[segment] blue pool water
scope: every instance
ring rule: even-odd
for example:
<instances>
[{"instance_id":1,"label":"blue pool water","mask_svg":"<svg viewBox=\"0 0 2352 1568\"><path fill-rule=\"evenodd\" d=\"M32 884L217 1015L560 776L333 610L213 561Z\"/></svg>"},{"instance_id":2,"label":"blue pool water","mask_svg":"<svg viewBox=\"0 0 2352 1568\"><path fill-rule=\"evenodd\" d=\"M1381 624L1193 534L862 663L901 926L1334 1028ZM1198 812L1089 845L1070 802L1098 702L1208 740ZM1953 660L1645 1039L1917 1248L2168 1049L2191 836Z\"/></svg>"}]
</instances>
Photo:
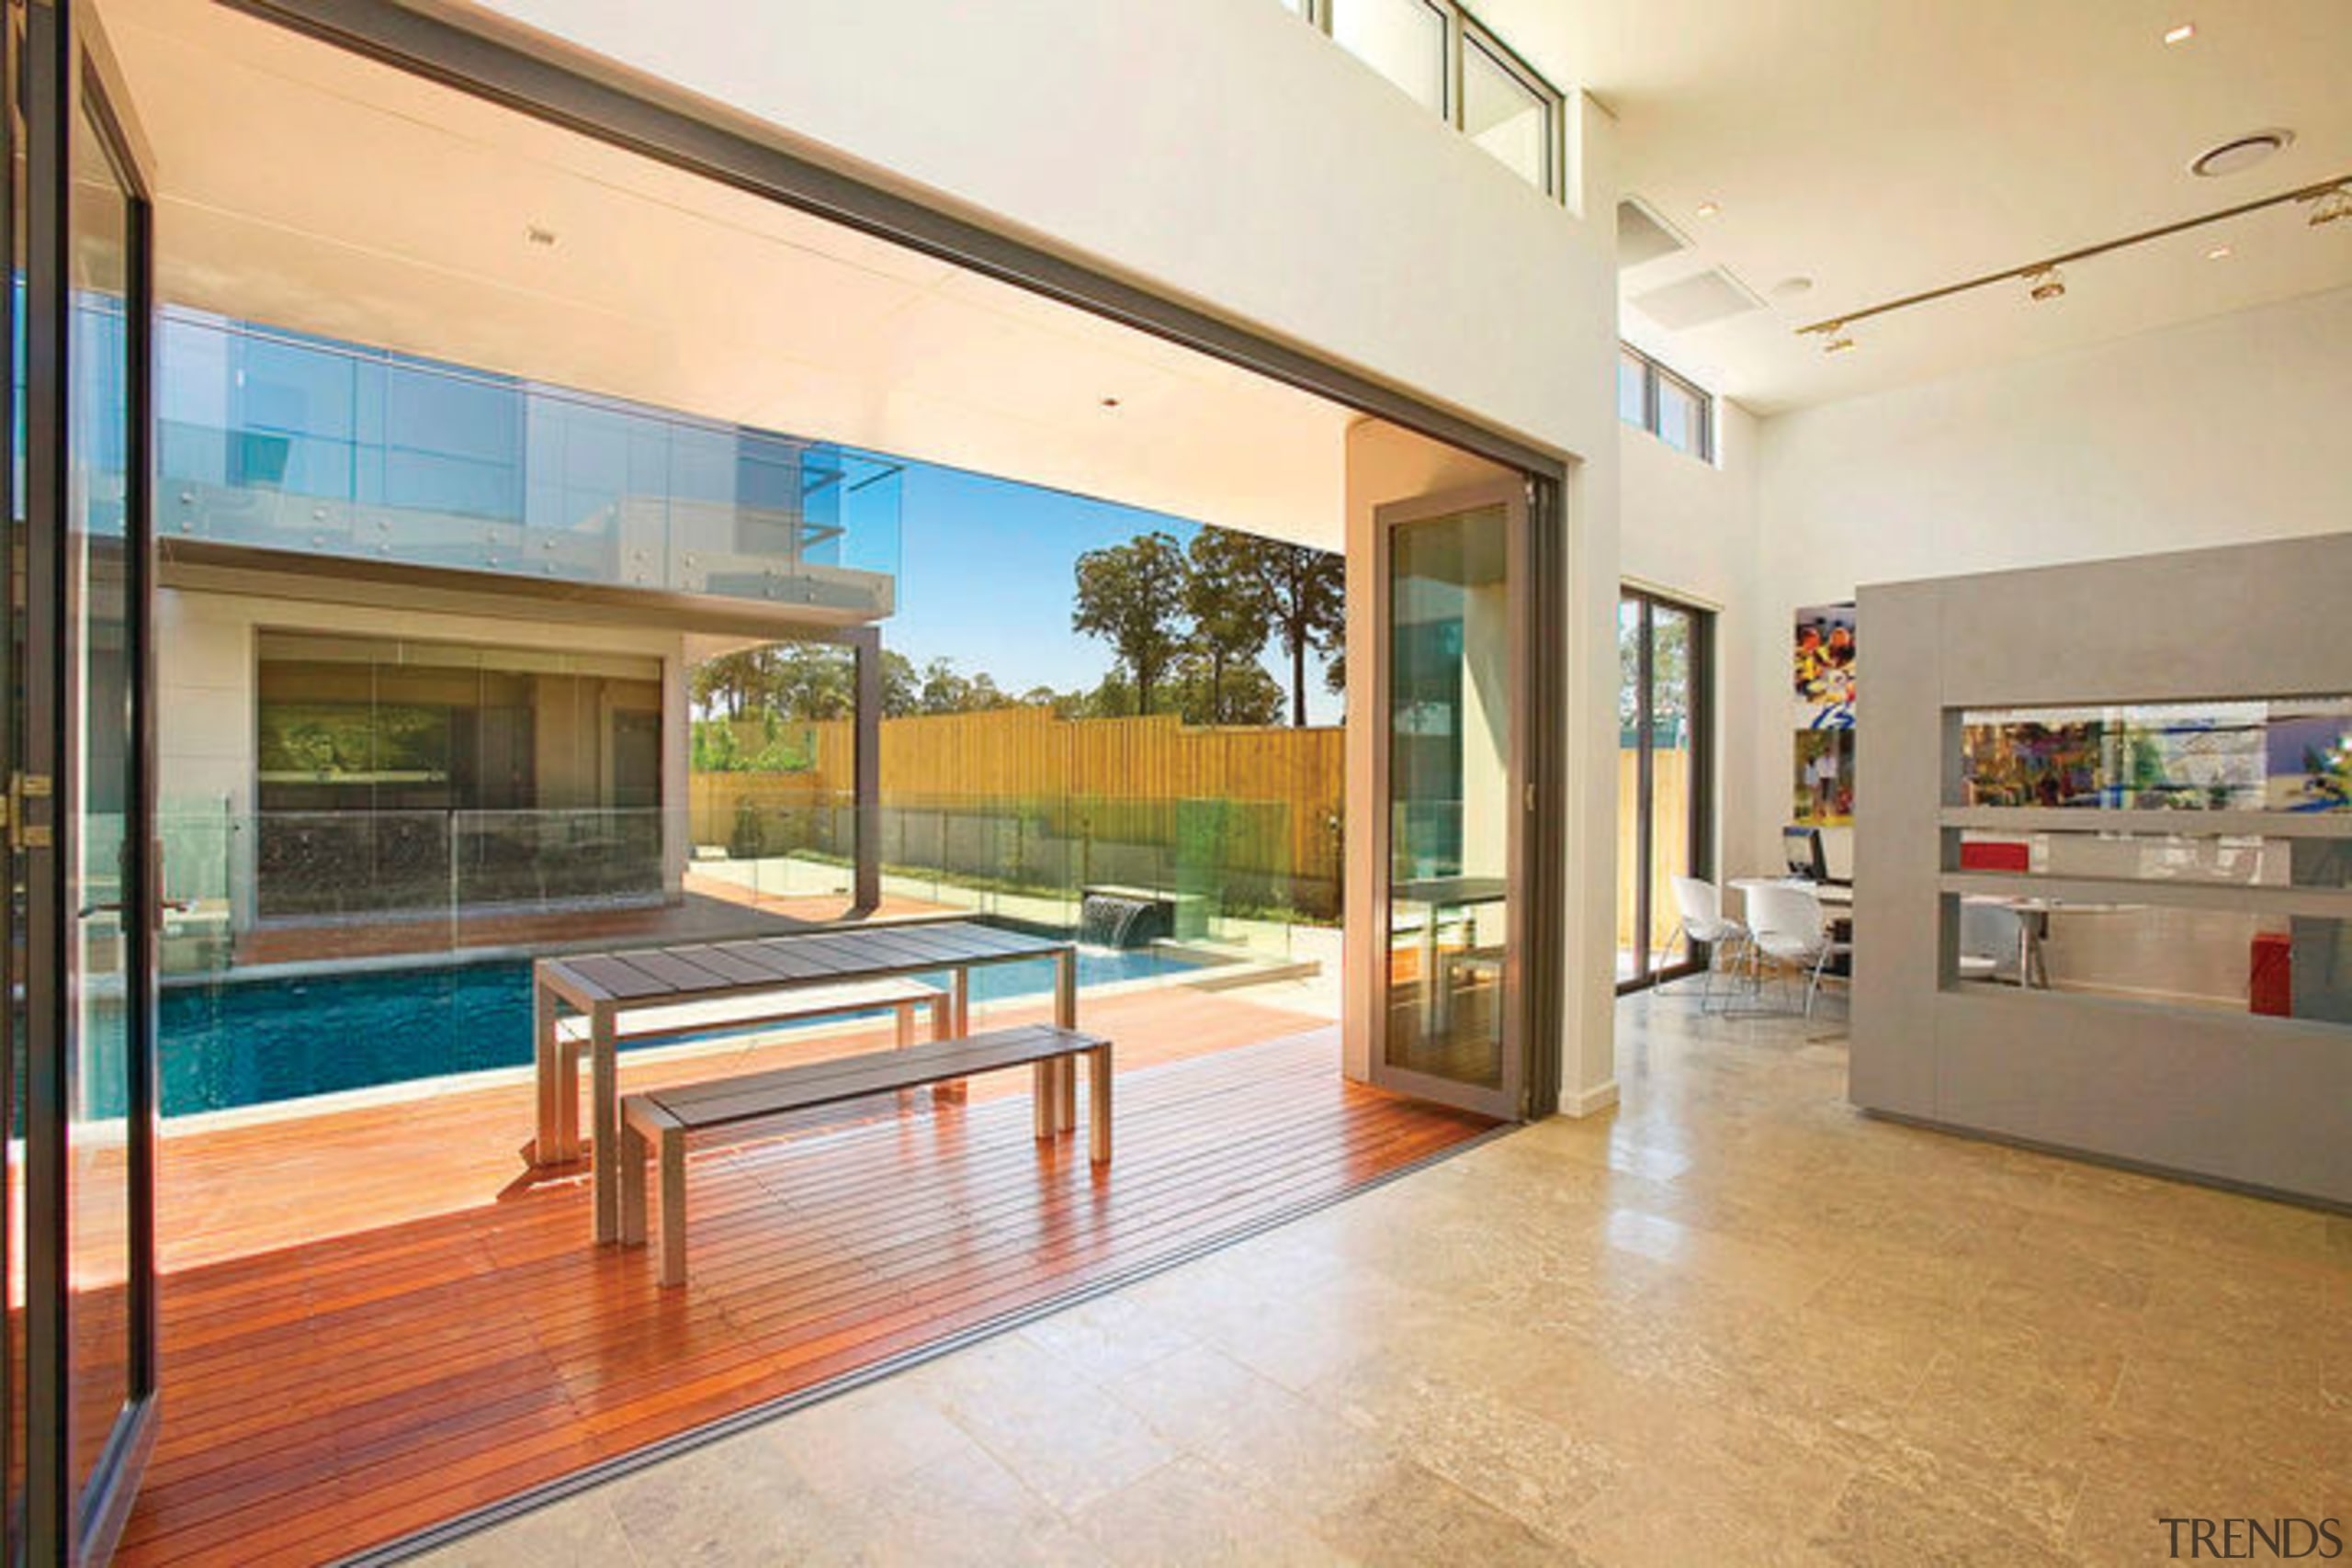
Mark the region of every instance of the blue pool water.
<instances>
[{"instance_id":1,"label":"blue pool water","mask_svg":"<svg viewBox=\"0 0 2352 1568\"><path fill-rule=\"evenodd\" d=\"M159 1046L164 1114L176 1115L529 1063L533 1055L529 962L499 961L311 976L165 985L161 998ZM1080 948L1079 973L1080 987L1169 974L1191 966L1149 952ZM974 1002L1050 991L1052 964L1043 961L978 969L971 977Z\"/></svg>"}]
</instances>

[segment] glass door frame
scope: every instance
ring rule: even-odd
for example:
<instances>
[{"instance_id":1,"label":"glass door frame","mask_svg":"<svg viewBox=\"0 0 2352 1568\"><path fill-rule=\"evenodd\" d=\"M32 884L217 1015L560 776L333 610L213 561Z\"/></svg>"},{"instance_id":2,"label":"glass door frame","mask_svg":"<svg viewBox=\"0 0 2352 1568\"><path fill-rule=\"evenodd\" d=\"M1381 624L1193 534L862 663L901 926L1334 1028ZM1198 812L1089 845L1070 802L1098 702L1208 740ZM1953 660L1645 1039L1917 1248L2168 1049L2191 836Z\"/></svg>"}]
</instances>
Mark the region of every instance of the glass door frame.
<instances>
[{"instance_id":1,"label":"glass door frame","mask_svg":"<svg viewBox=\"0 0 2352 1568\"><path fill-rule=\"evenodd\" d=\"M1379 965L1371 1025L1370 1079L1375 1086L1504 1120L1525 1120L1538 1114L1557 1079L1556 1052L1530 1051L1532 1042L1557 1040L1544 1024L1557 1016L1557 878L1547 874L1546 853L1557 854L1556 723L1544 722L1558 704L1547 660L1532 657L1537 637L1557 629L1557 558L1551 523L1559 488L1554 481L1515 477L1389 502L1374 508L1374 660L1366 720L1374 727L1371 811L1374 898L1364 918L1374 922ZM1499 1082L1493 1086L1470 1084L1391 1064L1389 1051L1393 885L1392 752L1394 536L1401 526L1500 506L1506 517L1510 711L1506 791L1510 802L1506 838L1506 922Z\"/></svg>"},{"instance_id":2,"label":"glass door frame","mask_svg":"<svg viewBox=\"0 0 2352 1568\"><path fill-rule=\"evenodd\" d=\"M1711 961L1704 944L1690 942L1682 960L1652 968L1649 935L1656 929L1654 904L1657 840L1655 780L1656 613L1661 606L1686 616L1690 626L1687 667L1690 773L1685 789L1688 803L1687 875L1711 880L1714 857L1714 761L1715 612L1667 593L1628 583L1620 586L1619 605L1639 605L1639 649L1637 660L1635 824L1634 865L1619 867L1620 877L1634 876L1635 948L1633 976L1616 983L1616 994L1623 995L1702 972Z\"/></svg>"},{"instance_id":3,"label":"glass door frame","mask_svg":"<svg viewBox=\"0 0 2352 1568\"><path fill-rule=\"evenodd\" d=\"M25 885L24 983L25 1137L25 1506L9 1543L17 1560L41 1565L104 1562L127 1521L160 1421L154 1216L155 1131L156 884L152 472L153 164L128 108L120 75L87 0L33 0L22 8L21 70L24 144L8 177L25 179L25 697L10 731L10 865ZM74 462L77 362L74 291L74 147L85 124L104 146L124 201L123 631L130 733L124 738L125 821L120 837L119 940L124 977L126 1311L124 1398L85 1475L76 1472L73 1197L74 1059L78 1045L75 924L85 916L71 874L80 850L75 810L85 738L74 732L79 697Z\"/></svg>"}]
</instances>

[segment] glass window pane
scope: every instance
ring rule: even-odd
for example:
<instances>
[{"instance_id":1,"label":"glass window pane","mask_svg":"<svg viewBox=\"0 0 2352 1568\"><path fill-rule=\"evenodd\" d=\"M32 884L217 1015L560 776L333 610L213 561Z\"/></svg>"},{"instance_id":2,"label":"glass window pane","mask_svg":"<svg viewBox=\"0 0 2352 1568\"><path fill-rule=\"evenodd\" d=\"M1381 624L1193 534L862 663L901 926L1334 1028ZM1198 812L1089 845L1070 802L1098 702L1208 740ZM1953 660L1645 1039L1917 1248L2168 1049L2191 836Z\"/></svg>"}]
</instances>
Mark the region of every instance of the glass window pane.
<instances>
[{"instance_id":1,"label":"glass window pane","mask_svg":"<svg viewBox=\"0 0 2352 1568\"><path fill-rule=\"evenodd\" d=\"M1621 981L1635 979L1645 973L1638 933L1640 920L1637 868L1640 858L1640 730L1642 700L1641 600L1628 597L1620 599L1618 631L1620 661L1618 781L1618 878L1616 920L1617 949L1616 977Z\"/></svg>"},{"instance_id":2,"label":"glass window pane","mask_svg":"<svg viewBox=\"0 0 2352 1568\"><path fill-rule=\"evenodd\" d=\"M1690 854L1693 834L1693 686L1691 615L1684 610L1659 603L1653 609L1650 739L1652 747L1652 840L1650 949L1658 968L1679 964L1689 956L1687 946L1667 949L1679 922L1672 879L1694 874Z\"/></svg>"},{"instance_id":3,"label":"glass window pane","mask_svg":"<svg viewBox=\"0 0 2352 1568\"><path fill-rule=\"evenodd\" d=\"M1447 113L1445 55L1446 21L1443 14L1421 0L1332 0L1331 28L1333 39L1437 115Z\"/></svg>"},{"instance_id":4,"label":"glass window pane","mask_svg":"<svg viewBox=\"0 0 2352 1568\"><path fill-rule=\"evenodd\" d=\"M1504 958L1510 938L1510 840L1516 802L1511 786L1509 513L1495 506L1396 525L1391 536L1389 635L1390 874L1387 1061L1393 1066L1466 1084L1498 1087L1504 1075Z\"/></svg>"},{"instance_id":5,"label":"glass window pane","mask_svg":"<svg viewBox=\"0 0 2352 1568\"><path fill-rule=\"evenodd\" d=\"M1645 362L1633 353L1623 353L1621 356L1618 374L1618 412L1622 421L1638 427L1646 426L1645 381L1647 367Z\"/></svg>"},{"instance_id":6,"label":"glass window pane","mask_svg":"<svg viewBox=\"0 0 2352 1568\"><path fill-rule=\"evenodd\" d=\"M1551 134L1549 107L1545 98L1510 71L1476 39L1464 39L1463 130L1476 142L1539 189L1549 189Z\"/></svg>"},{"instance_id":7,"label":"glass window pane","mask_svg":"<svg viewBox=\"0 0 2352 1568\"><path fill-rule=\"evenodd\" d=\"M1657 388L1657 435L1677 451L1696 454L1700 446L1702 423L1698 399L1686 388L1665 377L1660 377Z\"/></svg>"}]
</instances>

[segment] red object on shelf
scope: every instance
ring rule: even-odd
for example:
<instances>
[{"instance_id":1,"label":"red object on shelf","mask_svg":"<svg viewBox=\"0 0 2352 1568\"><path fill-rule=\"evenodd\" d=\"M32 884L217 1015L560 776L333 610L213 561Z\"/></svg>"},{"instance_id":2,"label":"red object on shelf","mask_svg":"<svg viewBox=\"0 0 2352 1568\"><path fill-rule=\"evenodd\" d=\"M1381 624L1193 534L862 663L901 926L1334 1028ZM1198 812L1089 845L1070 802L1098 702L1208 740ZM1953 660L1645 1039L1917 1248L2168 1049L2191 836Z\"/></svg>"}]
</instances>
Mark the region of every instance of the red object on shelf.
<instances>
[{"instance_id":1,"label":"red object on shelf","mask_svg":"<svg viewBox=\"0 0 2352 1568\"><path fill-rule=\"evenodd\" d=\"M1972 841L1962 843L1960 850L1960 870L2027 873L2030 868L2030 852L2029 844L2019 842Z\"/></svg>"},{"instance_id":2,"label":"red object on shelf","mask_svg":"<svg viewBox=\"0 0 2352 1568\"><path fill-rule=\"evenodd\" d=\"M2290 937L2286 933L2260 932L2252 938L2250 962L2249 1008L2253 1013L2273 1016L2292 1016L2291 955Z\"/></svg>"}]
</instances>

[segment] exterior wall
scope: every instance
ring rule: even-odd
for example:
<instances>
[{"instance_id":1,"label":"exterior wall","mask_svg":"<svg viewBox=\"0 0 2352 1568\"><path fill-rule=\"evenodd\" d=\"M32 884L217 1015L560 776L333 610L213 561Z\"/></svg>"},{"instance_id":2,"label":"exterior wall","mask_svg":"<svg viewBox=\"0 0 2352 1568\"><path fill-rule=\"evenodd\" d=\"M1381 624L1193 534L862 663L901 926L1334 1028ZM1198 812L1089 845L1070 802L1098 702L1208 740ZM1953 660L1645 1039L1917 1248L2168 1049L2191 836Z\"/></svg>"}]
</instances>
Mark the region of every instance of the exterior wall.
<instances>
[{"instance_id":1,"label":"exterior wall","mask_svg":"<svg viewBox=\"0 0 2352 1568\"><path fill-rule=\"evenodd\" d=\"M658 658L663 668L664 878L673 895L680 886L687 852L684 812L687 796L684 636L656 627L584 626L481 614L383 608L165 587L158 592L158 758L166 834L191 829L196 818L224 815L231 823L250 824L256 803L256 633L262 629L311 631L343 636L403 637L552 650L588 649ZM232 831L227 847L232 920L240 931L252 924L255 833Z\"/></svg>"},{"instance_id":2,"label":"exterior wall","mask_svg":"<svg viewBox=\"0 0 2352 1568\"><path fill-rule=\"evenodd\" d=\"M984 6L925 0L800 8L789 28L749 29L728 0L680 0L653 26L630 0L496 0L487 8L595 55L643 83L667 83L750 118L778 141L1392 383L1569 459L1570 604L1552 655L1569 670L1565 1101L1580 1110L1613 1097L1614 600L1618 581L1614 168L1610 118L1589 101L1571 102L1576 209L1536 192L1327 39L1268 0L1203 0L1138 8L1063 0ZM1355 538L1355 485L1344 524Z\"/></svg>"},{"instance_id":3,"label":"exterior wall","mask_svg":"<svg viewBox=\"0 0 2352 1568\"><path fill-rule=\"evenodd\" d=\"M1763 423L1758 484L1760 564L1748 661L1764 680L1747 825L1749 843L1768 847L1786 810L1792 755L1778 681L1796 606L1853 598L1859 585L2352 530L2341 458L2344 410L2352 406L2352 288L2211 319L2089 349L1776 417ZM1861 626L1858 802L1866 804L1883 754L1872 735L1872 628ZM2048 648L2056 659L2074 640L2064 615L2050 629Z\"/></svg>"}]
</instances>

